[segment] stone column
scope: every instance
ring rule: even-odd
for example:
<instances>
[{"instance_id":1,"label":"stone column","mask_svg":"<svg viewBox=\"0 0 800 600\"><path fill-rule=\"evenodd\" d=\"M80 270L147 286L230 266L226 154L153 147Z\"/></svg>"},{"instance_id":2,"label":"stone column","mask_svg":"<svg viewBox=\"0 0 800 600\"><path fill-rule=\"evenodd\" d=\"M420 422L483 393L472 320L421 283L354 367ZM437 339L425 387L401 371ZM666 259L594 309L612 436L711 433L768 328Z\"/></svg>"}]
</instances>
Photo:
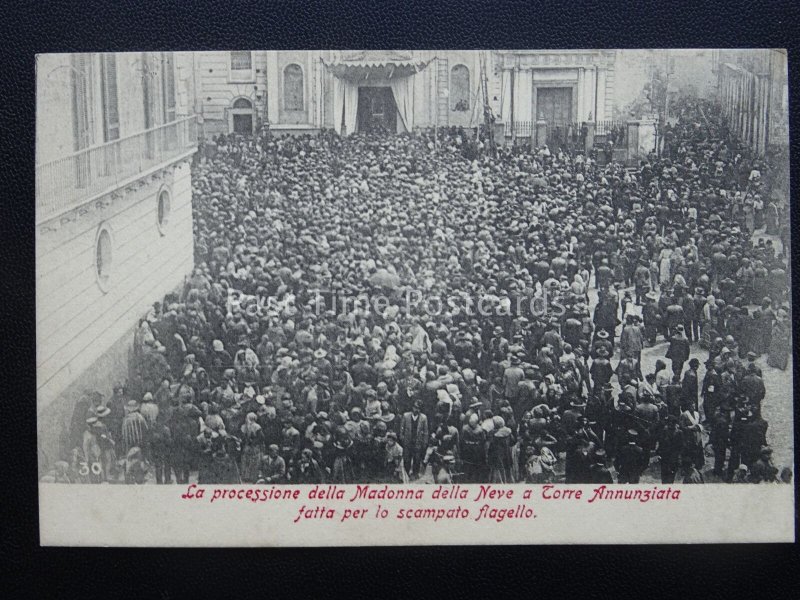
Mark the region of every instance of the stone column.
<instances>
[{"instance_id":1,"label":"stone column","mask_svg":"<svg viewBox=\"0 0 800 600\"><path fill-rule=\"evenodd\" d=\"M655 129L655 119L643 119L638 122L638 148L639 154L643 157L655 149L656 142Z\"/></svg>"},{"instance_id":2,"label":"stone column","mask_svg":"<svg viewBox=\"0 0 800 600\"><path fill-rule=\"evenodd\" d=\"M639 142L640 122L638 121L628 121L626 125L627 147L627 154L626 159L628 163L640 160L641 155Z\"/></svg>"},{"instance_id":3,"label":"stone column","mask_svg":"<svg viewBox=\"0 0 800 600\"><path fill-rule=\"evenodd\" d=\"M268 107L268 117L270 124L274 124L279 123L279 99L280 81L282 76L278 68L277 51L272 51L267 51L267 67L266 82L268 93L267 101Z\"/></svg>"}]
</instances>

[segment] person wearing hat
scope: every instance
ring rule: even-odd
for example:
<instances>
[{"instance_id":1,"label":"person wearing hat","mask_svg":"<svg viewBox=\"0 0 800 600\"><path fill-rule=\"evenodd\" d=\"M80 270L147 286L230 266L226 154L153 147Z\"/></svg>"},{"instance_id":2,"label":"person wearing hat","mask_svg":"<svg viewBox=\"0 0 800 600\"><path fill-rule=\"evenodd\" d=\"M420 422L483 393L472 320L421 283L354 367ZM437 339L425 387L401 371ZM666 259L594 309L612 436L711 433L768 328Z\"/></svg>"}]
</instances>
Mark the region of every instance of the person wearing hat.
<instances>
[{"instance_id":1,"label":"person wearing hat","mask_svg":"<svg viewBox=\"0 0 800 600\"><path fill-rule=\"evenodd\" d=\"M645 339L645 335L643 329L638 323L638 316L630 314L626 316L626 322L621 332L619 345L622 357L629 357L634 359L636 364L636 372L637 376L641 377L641 353L644 347Z\"/></svg>"},{"instance_id":2,"label":"person wearing hat","mask_svg":"<svg viewBox=\"0 0 800 600\"><path fill-rule=\"evenodd\" d=\"M516 355L512 355L510 359L510 365L505 369L503 374L504 396L513 406L516 405L519 393L519 384L524 378L524 371L521 366L521 361L520 357Z\"/></svg>"},{"instance_id":3,"label":"person wearing hat","mask_svg":"<svg viewBox=\"0 0 800 600\"><path fill-rule=\"evenodd\" d=\"M669 346L665 356L666 358L671 360L672 364L672 371L674 375L681 376L684 363L689 359L690 351L690 347L689 342L684 333L684 328L682 324L677 324L674 329L675 333L671 337L669 341Z\"/></svg>"},{"instance_id":4,"label":"person wearing hat","mask_svg":"<svg viewBox=\"0 0 800 600\"><path fill-rule=\"evenodd\" d=\"M624 356L619 362L615 371L620 387L624 389L632 380L639 380L639 366L635 358L631 356Z\"/></svg>"},{"instance_id":5,"label":"person wearing hat","mask_svg":"<svg viewBox=\"0 0 800 600\"><path fill-rule=\"evenodd\" d=\"M297 460L290 466L289 473L287 477L292 483L304 485L320 484L324 482L326 478L324 471L311 448L305 448L300 453Z\"/></svg>"},{"instance_id":6,"label":"person wearing hat","mask_svg":"<svg viewBox=\"0 0 800 600\"><path fill-rule=\"evenodd\" d=\"M93 416L97 417L99 421L104 422L111 414L111 410L107 407L101 404L96 406L93 405L87 412L87 416Z\"/></svg>"},{"instance_id":7,"label":"person wearing hat","mask_svg":"<svg viewBox=\"0 0 800 600\"><path fill-rule=\"evenodd\" d=\"M223 342L216 338L212 343L212 351L209 357L209 368L211 377L213 382L216 383L221 382L224 371L233 366L233 359L229 352L225 350Z\"/></svg>"},{"instance_id":8,"label":"person wearing hat","mask_svg":"<svg viewBox=\"0 0 800 600\"><path fill-rule=\"evenodd\" d=\"M760 450L760 457L751 465L749 481L756 484L761 483L773 483L777 481L778 475L778 470L773 463L772 458L773 451L771 447L764 445Z\"/></svg>"},{"instance_id":9,"label":"person wearing hat","mask_svg":"<svg viewBox=\"0 0 800 600\"><path fill-rule=\"evenodd\" d=\"M386 436L382 459L382 480L388 483L403 483L407 481L403 458L404 452L403 448L398 442L397 432L389 431Z\"/></svg>"},{"instance_id":10,"label":"person wearing hat","mask_svg":"<svg viewBox=\"0 0 800 600\"><path fill-rule=\"evenodd\" d=\"M488 447L487 442L487 432L481 427L479 414L472 411L463 427L461 433L461 456L465 483L478 483L486 480L487 454ZM475 402L470 406L470 410L477 410L483 403Z\"/></svg>"},{"instance_id":11,"label":"person wearing hat","mask_svg":"<svg viewBox=\"0 0 800 600\"><path fill-rule=\"evenodd\" d=\"M753 407L754 412L757 416L761 414L761 406L766 394L766 388L762 377L757 366L751 362L747 367L739 385L739 390L749 405Z\"/></svg>"},{"instance_id":12,"label":"person wearing hat","mask_svg":"<svg viewBox=\"0 0 800 600\"><path fill-rule=\"evenodd\" d=\"M596 336L602 339L606 339L611 347L610 354L613 354L613 344L616 328L620 323L617 314L617 302L612 294L605 292L601 292L598 297L598 303L595 307L593 318L593 322L597 331ZM607 335L603 337L599 336L601 331L604 331Z\"/></svg>"},{"instance_id":13,"label":"person wearing hat","mask_svg":"<svg viewBox=\"0 0 800 600\"><path fill-rule=\"evenodd\" d=\"M421 466L428 446L429 438L428 420L426 415L421 412L422 406L422 400L415 400L411 410L403 415L401 422L399 438L404 451L404 466L409 478L413 480L418 479L421 474Z\"/></svg>"},{"instance_id":14,"label":"person wearing hat","mask_svg":"<svg viewBox=\"0 0 800 600\"><path fill-rule=\"evenodd\" d=\"M593 360L589 370L592 380L592 386L594 390L601 389L610 382L614 372L609 359L609 351L604 347L600 347L597 353L597 357Z\"/></svg>"},{"instance_id":15,"label":"person wearing hat","mask_svg":"<svg viewBox=\"0 0 800 600\"><path fill-rule=\"evenodd\" d=\"M173 441L172 433L163 417L148 422L148 429L145 436L144 455L148 462L152 463L157 484L172 484L172 466L170 461L172 452ZM142 405L144 407L146 403L144 401Z\"/></svg>"},{"instance_id":16,"label":"person wearing hat","mask_svg":"<svg viewBox=\"0 0 800 600\"><path fill-rule=\"evenodd\" d=\"M607 357L613 356L614 348L607 331L603 329L598 329L595 335L595 338L592 344L590 355L593 359L597 357L600 349L604 349L607 353Z\"/></svg>"},{"instance_id":17,"label":"person wearing hat","mask_svg":"<svg viewBox=\"0 0 800 600\"><path fill-rule=\"evenodd\" d=\"M560 333L559 334L560 322L556 317L549 320L549 329L542 335L542 344L551 348L555 360L557 361L563 353L564 342Z\"/></svg>"},{"instance_id":18,"label":"person wearing hat","mask_svg":"<svg viewBox=\"0 0 800 600\"><path fill-rule=\"evenodd\" d=\"M618 474L618 483L622 484L626 483L635 484L639 483L641 475L648 465L644 461L644 452L638 441L639 435L635 429L628 429L625 434L625 440L619 449L615 461L615 467Z\"/></svg>"},{"instance_id":19,"label":"person wearing hat","mask_svg":"<svg viewBox=\"0 0 800 600\"><path fill-rule=\"evenodd\" d=\"M681 467L682 483L685 484L704 484L705 480L700 470L696 466L691 457L682 457Z\"/></svg>"},{"instance_id":20,"label":"person wearing hat","mask_svg":"<svg viewBox=\"0 0 800 600\"><path fill-rule=\"evenodd\" d=\"M648 342L651 346L655 344L658 332L661 328L662 317L661 312L657 303L657 297L655 293L650 292L645 295L646 302L642 308L642 316L645 336Z\"/></svg>"},{"instance_id":21,"label":"person wearing hat","mask_svg":"<svg viewBox=\"0 0 800 600\"><path fill-rule=\"evenodd\" d=\"M84 457L90 471L89 478L92 483L112 482L117 478L116 457L116 444L111 433L105 423L103 417L89 416L85 421L85 430L82 442Z\"/></svg>"},{"instance_id":22,"label":"person wearing hat","mask_svg":"<svg viewBox=\"0 0 800 600\"><path fill-rule=\"evenodd\" d=\"M612 474L610 469L608 466L608 460L606 452L602 447L594 451L592 463L589 468L589 483L601 485L614 483Z\"/></svg>"},{"instance_id":23,"label":"person wearing hat","mask_svg":"<svg viewBox=\"0 0 800 600\"><path fill-rule=\"evenodd\" d=\"M280 484L285 481L286 471L286 464L284 459L279 452L279 446L276 444L269 444L266 455L265 453L261 458L259 469L259 477L257 483L270 484Z\"/></svg>"},{"instance_id":24,"label":"person wearing hat","mask_svg":"<svg viewBox=\"0 0 800 600\"><path fill-rule=\"evenodd\" d=\"M726 403L724 405L717 407L713 416L710 420L709 443L712 447L714 456L713 474L722 480L725 476L725 467L727 452L730 445L731 425L731 413L730 408Z\"/></svg>"},{"instance_id":25,"label":"person wearing hat","mask_svg":"<svg viewBox=\"0 0 800 600\"><path fill-rule=\"evenodd\" d=\"M681 384L681 402L690 404L695 410L699 407L698 400L699 388L698 373L700 362L696 357L689 360L689 368L684 375Z\"/></svg>"},{"instance_id":26,"label":"person wearing hat","mask_svg":"<svg viewBox=\"0 0 800 600\"><path fill-rule=\"evenodd\" d=\"M747 362L745 368L745 372L749 372L752 367L753 372L757 373L759 377L763 377L762 370L755 362L759 356L754 352L749 350L746 356Z\"/></svg>"},{"instance_id":27,"label":"person wearing hat","mask_svg":"<svg viewBox=\"0 0 800 600\"><path fill-rule=\"evenodd\" d=\"M256 353L250 346L250 342L247 336L240 336L238 343L238 349L233 359L233 367L240 381L258 381L260 377L259 370L259 359Z\"/></svg>"},{"instance_id":28,"label":"person wearing hat","mask_svg":"<svg viewBox=\"0 0 800 600\"><path fill-rule=\"evenodd\" d=\"M512 432L510 428L506 426L505 420L500 416L496 416L492 417L493 429L488 436L487 463L489 470L489 481L502 484L509 483L513 483L512 464Z\"/></svg>"},{"instance_id":29,"label":"person wearing hat","mask_svg":"<svg viewBox=\"0 0 800 600\"><path fill-rule=\"evenodd\" d=\"M239 431L241 442L240 476L243 483L254 483L258 480L261 461L264 449L264 438L262 429L260 425L257 421L257 415L253 411L246 414L245 423L240 426Z\"/></svg>"},{"instance_id":30,"label":"person wearing hat","mask_svg":"<svg viewBox=\"0 0 800 600\"><path fill-rule=\"evenodd\" d=\"M120 383L116 383L113 387L113 393L107 404L108 408L112 411L106 420L106 423L111 434L116 439L121 439L122 424L126 414L126 405L128 401L126 394L125 387Z\"/></svg>"},{"instance_id":31,"label":"person wearing hat","mask_svg":"<svg viewBox=\"0 0 800 600\"><path fill-rule=\"evenodd\" d=\"M680 330L685 333L684 325L685 321L685 310L680 302L680 298L676 293L674 296L670 296L665 313L667 336L673 336L680 325Z\"/></svg>"},{"instance_id":32,"label":"person wearing hat","mask_svg":"<svg viewBox=\"0 0 800 600\"><path fill-rule=\"evenodd\" d=\"M148 426L152 426L158 418L159 412L159 407L155 402L153 394L149 392L146 392L143 397L139 409L140 414L147 420Z\"/></svg>"},{"instance_id":33,"label":"person wearing hat","mask_svg":"<svg viewBox=\"0 0 800 600\"><path fill-rule=\"evenodd\" d=\"M508 340L503 335L503 328L500 326L494 326L493 333L489 343L488 348L487 359L501 361L507 356L509 345Z\"/></svg>"},{"instance_id":34,"label":"person wearing hat","mask_svg":"<svg viewBox=\"0 0 800 600\"><path fill-rule=\"evenodd\" d=\"M140 412L140 404L134 400L130 400L125 404L126 415L123 420L122 425L122 429L123 451L126 453L135 447L142 447L149 426L147 421Z\"/></svg>"},{"instance_id":35,"label":"person wearing hat","mask_svg":"<svg viewBox=\"0 0 800 600\"><path fill-rule=\"evenodd\" d=\"M683 434L680 428L678 418L674 415L667 415L664 426L658 436L658 447L657 452L660 460L661 482L664 484L671 484L675 482L675 479L680 466L681 457L683 452Z\"/></svg>"}]
</instances>

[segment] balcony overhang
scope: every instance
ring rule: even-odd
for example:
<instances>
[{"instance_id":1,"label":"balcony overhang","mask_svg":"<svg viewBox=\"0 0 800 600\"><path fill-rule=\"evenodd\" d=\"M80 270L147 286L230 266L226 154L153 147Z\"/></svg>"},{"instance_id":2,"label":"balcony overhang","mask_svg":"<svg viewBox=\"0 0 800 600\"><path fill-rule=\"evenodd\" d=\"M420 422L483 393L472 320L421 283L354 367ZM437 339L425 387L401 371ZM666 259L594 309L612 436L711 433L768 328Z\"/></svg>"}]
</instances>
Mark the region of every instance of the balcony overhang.
<instances>
[{"instance_id":1,"label":"balcony overhang","mask_svg":"<svg viewBox=\"0 0 800 600\"><path fill-rule=\"evenodd\" d=\"M61 217L120 188L170 165L186 159L196 151L197 144L196 116L190 116L121 138L98 146L90 147L59 159L36 166L36 222L37 226Z\"/></svg>"}]
</instances>

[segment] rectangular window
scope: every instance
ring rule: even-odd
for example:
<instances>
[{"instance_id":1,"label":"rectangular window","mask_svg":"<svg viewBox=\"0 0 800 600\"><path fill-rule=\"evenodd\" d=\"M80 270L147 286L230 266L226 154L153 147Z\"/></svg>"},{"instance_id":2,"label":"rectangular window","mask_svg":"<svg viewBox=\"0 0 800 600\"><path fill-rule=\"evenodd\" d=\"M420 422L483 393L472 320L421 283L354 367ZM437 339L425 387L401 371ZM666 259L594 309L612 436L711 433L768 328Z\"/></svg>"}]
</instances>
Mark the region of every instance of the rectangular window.
<instances>
[{"instance_id":1,"label":"rectangular window","mask_svg":"<svg viewBox=\"0 0 800 600\"><path fill-rule=\"evenodd\" d=\"M103 111L104 141L109 142L120 138L120 130L117 87L117 78L116 57L113 53L101 54L101 72L102 84L101 88Z\"/></svg>"},{"instance_id":2,"label":"rectangular window","mask_svg":"<svg viewBox=\"0 0 800 600\"><path fill-rule=\"evenodd\" d=\"M236 51L230 53L230 73L229 80L232 82L249 82L254 81L254 73L252 52L248 51Z\"/></svg>"},{"instance_id":3,"label":"rectangular window","mask_svg":"<svg viewBox=\"0 0 800 600\"><path fill-rule=\"evenodd\" d=\"M154 102L152 84L152 78L153 70L151 66L149 53L144 52L141 59L142 65L142 72L141 76L143 96L144 120L144 129L151 129L155 124L154 111Z\"/></svg>"},{"instance_id":4,"label":"rectangular window","mask_svg":"<svg viewBox=\"0 0 800 600\"><path fill-rule=\"evenodd\" d=\"M172 52L162 53L162 89L164 105L164 123L170 123L176 119L176 100L174 55Z\"/></svg>"},{"instance_id":5,"label":"rectangular window","mask_svg":"<svg viewBox=\"0 0 800 600\"><path fill-rule=\"evenodd\" d=\"M156 104L153 77L157 73L153 67L150 54L143 51L141 60L142 64L142 80L144 129L149 130L154 127L156 123ZM144 143L145 143L144 153L147 159L154 158L155 152L155 135L153 131L148 131L145 135Z\"/></svg>"},{"instance_id":6,"label":"rectangular window","mask_svg":"<svg viewBox=\"0 0 800 600\"><path fill-rule=\"evenodd\" d=\"M89 57L85 54L75 54L72 58L72 82L74 149L80 150L88 147L90 138L89 109Z\"/></svg>"}]
</instances>

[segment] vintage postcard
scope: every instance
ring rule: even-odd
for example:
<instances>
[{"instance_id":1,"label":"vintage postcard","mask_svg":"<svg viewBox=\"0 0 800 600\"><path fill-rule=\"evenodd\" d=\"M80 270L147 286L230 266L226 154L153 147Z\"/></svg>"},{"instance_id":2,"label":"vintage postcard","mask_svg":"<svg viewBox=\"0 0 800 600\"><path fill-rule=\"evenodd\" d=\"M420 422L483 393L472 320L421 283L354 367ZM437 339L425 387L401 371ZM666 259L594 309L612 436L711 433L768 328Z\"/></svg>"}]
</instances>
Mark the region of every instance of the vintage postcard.
<instances>
[{"instance_id":1,"label":"vintage postcard","mask_svg":"<svg viewBox=\"0 0 800 600\"><path fill-rule=\"evenodd\" d=\"M275 546L719 542L794 541L793 434L787 53L782 49L488 50L283 50L46 54L37 56L36 203L37 399L41 544L72 546Z\"/></svg>"}]
</instances>

